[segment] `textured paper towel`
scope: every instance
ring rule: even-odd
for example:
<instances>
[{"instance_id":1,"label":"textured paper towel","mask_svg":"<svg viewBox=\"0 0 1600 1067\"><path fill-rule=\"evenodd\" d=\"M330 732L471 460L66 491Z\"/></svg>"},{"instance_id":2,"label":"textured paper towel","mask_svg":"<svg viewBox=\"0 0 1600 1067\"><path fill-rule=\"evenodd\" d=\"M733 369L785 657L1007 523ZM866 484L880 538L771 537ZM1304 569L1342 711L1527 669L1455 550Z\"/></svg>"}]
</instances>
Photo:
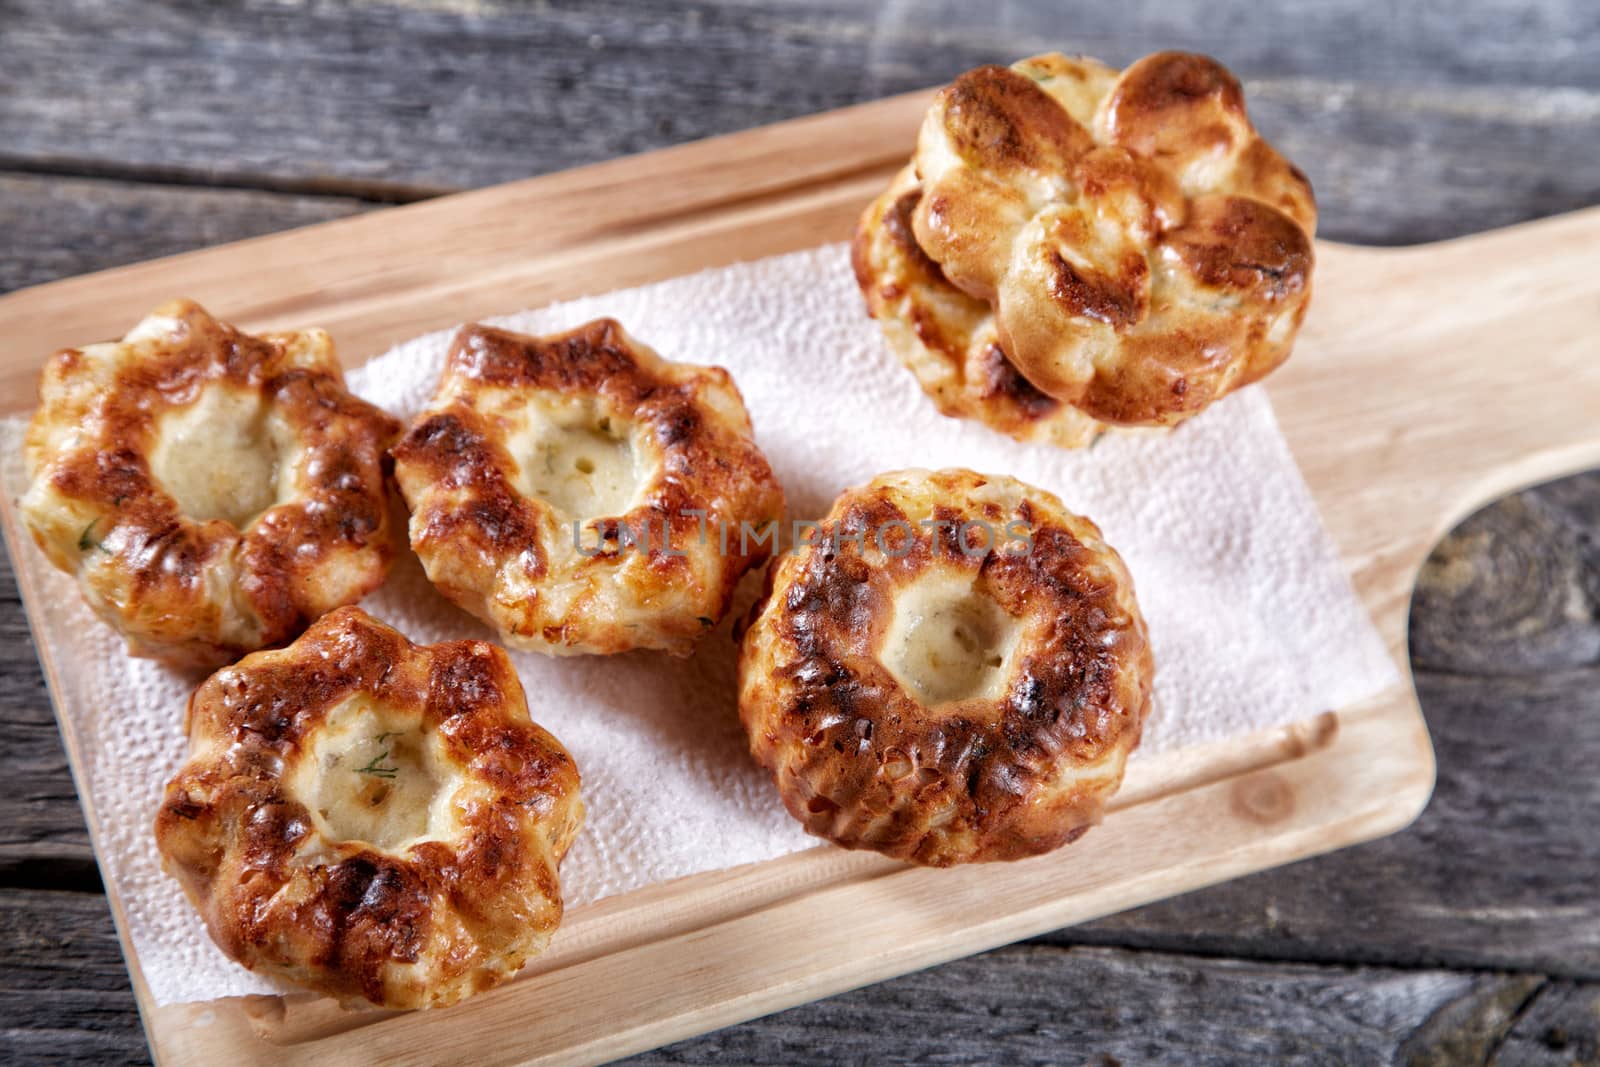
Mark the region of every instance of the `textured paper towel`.
<instances>
[{"instance_id":1,"label":"textured paper towel","mask_svg":"<svg viewBox=\"0 0 1600 1067\"><path fill-rule=\"evenodd\" d=\"M1154 716L1139 754L1147 755L1294 721L1368 697L1398 678L1338 562L1261 389L1246 389L1172 435L1114 435L1086 453L1017 444L979 426L940 417L889 352L862 308L843 246L829 246L492 320L515 329L544 333L610 314L670 359L723 364L732 371L752 413L757 436L787 490L792 517L818 517L840 489L896 468L958 466L1014 475L1058 493L1069 507L1094 518L1131 567L1158 663ZM653 654L555 660L515 654L534 717L570 747L582 772L590 818L561 872L569 903L574 906L665 879L771 858L816 844L790 823L767 780L746 755L735 712L733 648L726 621L687 662ZM163 785L181 759L185 683L159 666L125 657L118 639L84 609L71 583L29 546L18 562L40 575L39 639L51 648L80 737L80 785L88 795L103 871L120 892L145 978L158 1004L266 991L275 987L223 958L174 883L162 875L149 827ZM409 418L432 392L452 330L407 342L349 375L355 392ZM363 605L419 642L488 634L479 624L440 600L408 553L391 579ZM5 426L5 491L21 493L20 423Z\"/></svg>"}]
</instances>

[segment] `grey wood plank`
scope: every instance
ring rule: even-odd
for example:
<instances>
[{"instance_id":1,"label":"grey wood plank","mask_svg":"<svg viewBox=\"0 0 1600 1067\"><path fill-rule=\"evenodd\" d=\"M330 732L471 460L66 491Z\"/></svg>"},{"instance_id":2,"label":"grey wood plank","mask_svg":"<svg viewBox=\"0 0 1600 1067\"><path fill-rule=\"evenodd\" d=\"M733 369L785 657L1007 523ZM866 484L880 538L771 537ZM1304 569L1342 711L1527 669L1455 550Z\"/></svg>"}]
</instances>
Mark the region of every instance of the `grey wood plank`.
<instances>
[{"instance_id":1,"label":"grey wood plank","mask_svg":"<svg viewBox=\"0 0 1600 1067\"><path fill-rule=\"evenodd\" d=\"M1436 549L1419 579L1411 628L1412 661L1419 669L1467 674L1527 675L1546 672L1600 668L1600 472L1564 480L1505 500L1467 519Z\"/></svg>"},{"instance_id":2,"label":"grey wood plank","mask_svg":"<svg viewBox=\"0 0 1600 1067\"><path fill-rule=\"evenodd\" d=\"M1411 1067L1456 1067L1463 1064L1486 1064L1494 1062L1533 1004L1549 986L1549 979L1530 975L1497 976L1493 980L1476 983L1468 994L1456 998L1436 1011L1402 1043L1392 1061Z\"/></svg>"},{"instance_id":3,"label":"grey wood plank","mask_svg":"<svg viewBox=\"0 0 1600 1067\"><path fill-rule=\"evenodd\" d=\"M1552 982L1544 984L1523 1007L1499 1046L1494 1062L1501 1067L1563 1067L1600 1064L1600 988L1590 984L1567 982Z\"/></svg>"},{"instance_id":4,"label":"grey wood plank","mask_svg":"<svg viewBox=\"0 0 1600 1067\"><path fill-rule=\"evenodd\" d=\"M1570 1052L1592 1046L1594 1027L1582 1017L1600 994L1595 984L1549 983L1539 976L1272 963L1088 948L1036 946L1015 946L833 998L637 1057L634 1064L749 1063L1018 1063L1172 1064L1483 1063L1495 1048L1536 1051L1561 1043ZM148 1055L105 903L99 895L0 889L0 1063L141 1063Z\"/></svg>"},{"instance_id":5,"label":"grey wood plank","mask_svg":"<svg viewBox=\"0 0 1600 1067\"><path fill-rule=\"evenodd\" d=\"M0 172L0 292L70 276L336 218L370 208L369 204L347 197L286 196L255 191L205 189L10 173Z\"/></svg>"},{"instance_id":6,"label":"grey wood plank","mask_svg":"<svg viewBox=\"0 0 1600 1067\"><path fill-rule=\"evenodd\" d=\"M632 1064L784 1064L792 1062L962 1064L966 1063L1137 1065L1484 1063L1541 979L1528 976L1271 964L1086 948L1055 950L1039 946L1013 946L668 1047L625 1062Z\"/></svg>"},{"instance_id":7,"label":"grey wood plank","mask_svg":"<svg viewBox=\"0 0 1600 1067\"><path fill-rule=\"evenodd\" d=\"M832 108L946 80L965 67L1052 48L1092 52L1117 63L1165 46L1215 52L1247 78L1257 120L1314 178L1323 207L1323 233L1349 241L1403 243L1454 235L1594 204L1600 196L1600 68L1586 60L1600 45L1600 16L1592 6L1547 0L1537 4L1375 5L1346 0L1299 9L1292 17L1264 18L1253 0L1079 6L1070 13L1046 3L883 5L698 0L661 11L619 0L573 5L374 3L349 8L312 2L158 3L151 0L0 0L0 164L398 198L494 183Z\"/></svg>"},{"instance_id":8,"label":"grey wood plank","mask_svg":"<svg viewBox=\"0 0 1600 1067\"><path fill-rule=\"evenodd\" d=\"M147 1047L106 900L99 894L0 889L0 1063L112 1064L149 1062Z\"/></svg>"},{"instance_id":9,"label":"grey wood plank","mask_svg":"<svg viewBox=\"0 0 1600 1067\"><path fill-rule=\"evenodd\" d=\"M0 746L0 884L34 884L73 888L98 888L99 882L82 815L22 609L9 558L0 560L0 721L6 723L4 741Z\"/></svg>"}]
</instances>

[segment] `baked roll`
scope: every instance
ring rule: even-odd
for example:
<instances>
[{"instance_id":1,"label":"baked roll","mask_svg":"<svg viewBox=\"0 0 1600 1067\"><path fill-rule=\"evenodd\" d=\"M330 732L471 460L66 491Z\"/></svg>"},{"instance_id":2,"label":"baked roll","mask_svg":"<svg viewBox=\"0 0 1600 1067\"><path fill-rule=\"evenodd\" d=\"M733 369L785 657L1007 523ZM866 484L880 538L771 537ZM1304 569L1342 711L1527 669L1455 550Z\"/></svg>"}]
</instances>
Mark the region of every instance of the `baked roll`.
<instances>
[{"instance_id":1,"label":"baked roll","mask_svg":"<svg viewBox=\"0 0 1600 1067\"><path fill-rule=\"evenodd\" d=\"M772 772L786 808L809 832L841 844L927 865L1014 859L1045 852L1074 840L1098 820L1118 785L1147 713L1153 668L1148 639L1128 571L1092 522L1068 513L1056 497L1012 479L957 470L888 473L839 497L812 538L770 568L768 594L752 611L739 662L740 712L755 759Z\"/></svg>"},{"instance_id":2,"label":"baked roll","mask_svg":"<svg viewBox=\"0 0 1600 1067\"><path fill-rule=\"evenodd\" d=\"M725 369L666 361L610 320L599 320L565 333L539 339L474 324L455 337L435 398L393 450L396 478L411 511L409 537L432 583L455 603L493 625L509 646L552 654L611 653L646 647L685 656L726 611L739 577L768 558L783 505L782 488L755 442L742 399Z\"/></svg>"},{"instance_id":3,"label":"baked roll","mask_svg":"<svg viewBox=\"0 0 1600 1067\"><path fill-rule=\"evenodd\" d=\"M887 341L943 415L974 419L1017 440L1074 449L1091 443L1103 427L1087 414L1040 391L1020 373L1004 351L988 304L955 288L916 242L911 221L922 194L913 169L907 166L861 218L852 247L852 265L871 314L879 321Z\"/></svg>"},{"instance_id":4,"label":"baked roll","mask_svg":"<svg viewBox=\"0 0 1600 1067\"><path fill-rule=\"evenodd\" d=\"M940 93L920 130L913 162L922 193L910 215L916 243L955 288L992 307L1000 347L1024 377L1042 392L1104 423L1128 426L1172 425L1197 413L1226 393L1263 377L1286 359L1309 302L1316 209L1307 178L1264 141L1249 122L1240 83L1221 65L1203 56L1168 51L1145 57L1120 73L1092 60L1049 55L969 71Z\"/></svg>"},{"instance_id":5,"label":"baked roll","mask_svg":"<svg viewBox=\"0 0 1600 1067\"><path fill-rule=\"evenodd\" d=\"M167 787L154 827L165 870L180 881L222 951L243 965L340 999L396 1009L443 1007L506 980L547 945L563 914L557 870L583 819L578 770L559 742L529 719L523 690L504 650L480 640L418 646L355 607L327 614L287 649L255 653L204 681L189 702L189 758Z\"/></svg>"},{"instance_id":6,"label":"baked roll","mask_svg":"<svg viewBox=\"0 0 1600 1067\"><path fill-rule=\"evenodd\" d=\"M46 364L40 384L40 405L27 431L25 456L32 481L20 504L23 522L54 565L75 576L91 609L125 635L130 654L159 658L178 667L214 668L252 650L284 643L326 611L358 600L383 582L395 551L387 501L385 451L401 429L392 417L348 393L329 335L316 329L251 336L218 321L193 302L179 299L155 310L121 340L57 352Z\"/></svg>"}]
</instances>

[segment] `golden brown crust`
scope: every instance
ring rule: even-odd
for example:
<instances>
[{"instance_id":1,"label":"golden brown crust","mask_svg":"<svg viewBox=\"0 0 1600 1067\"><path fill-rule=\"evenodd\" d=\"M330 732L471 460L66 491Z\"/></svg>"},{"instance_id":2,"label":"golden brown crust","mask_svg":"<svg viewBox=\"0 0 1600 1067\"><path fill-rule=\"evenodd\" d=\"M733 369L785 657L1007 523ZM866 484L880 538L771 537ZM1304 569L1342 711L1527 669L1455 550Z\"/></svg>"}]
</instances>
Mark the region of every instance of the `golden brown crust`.
<instances>
[{"instance_id":1,"label":"golden brown crust","mask_svg":"<svg viewBox=\"0 0 1600 1067\"><path fill-rule=\"evenodd\" d=\"M930 865L1021 858L1070 843L1097 821L1139 736L1148 705L1152 668L1147 636L1126 569L1092 523L1067 513L1057 498L1013 479L951 470L897 472L841 495L815 538L772 566L767 595L755 608L740 651L740 710L754 756L773 773L785 806L810 832L842 844ZM892 665L891 631L910 591L927 580L952 582L997 608L1013 637L1002 658L1000 639L976 652L996 659L991 689L929 705ZM960 523L988 523L990 532Z\"/></svg>"},{"instance_id":2,"label":"golden brown crust","mask_svg":"<svg viewBox=\"0 0 1600 1067\"><path fill-rule=\"evenodd\" d=\"M1203 56L1168 51L1143 58L1120 74L1091 60L1048 55L968 72L941 93L922 126L914 162L924 193L912 216L916 240L954 286L993 307L1001 345L1026 378L1043 391L1106 423L1168 426L1192 415L1233 389L1262 377L1286 359L1309 300L1316 209L1307 179L1260 138L1247 118L1241 87L1227 69Z\"/></svg>"},{"instance_id":3,"label":"golden brown crust","mask_svg":"<svg viewBox=\"0 0 1600 1067\"><path fill-rule=\"evenodd\" d=\"M916 243L911 220L922 193L910 166L867 209L858 226L852 248L852 263L870 313L879 320L888 341L941 413L951 417L975 419L1019 441L1047 443L1067 449L1090 444L1102 427L1082 412L1041 392L1021 374L1003 351L988 304L955 288Z\"/></svg>"},{"instance_id":4,"label":"golden brown crust","mask_svg":"<svg viewBox=\"0 0 1600 1067\"><path fill-rule=\"evenodd\" d=\"M505 980L547 944L563 913L557 869L582 820L578 771L558 741L529 720L523 690L504 651L484 641L460 641L419 647L355 607L327 614L287 649L256 653L210 677L194 694L189 705L190 756L168 787L154 826L166 871L180 880L218 945L236 961L341 999L403 1009L446 1005ZM425 835L389 847L339 838L306 795L308 778L355 771L316 762L317 737L337 728L355 698L372 701L401 729L413 731L451 771Z\"/></svg>"},{"instance_id":5,"label":"golden brown crust","mask_svg":"<svg viewBox=\"0 0 1600 1067\"><path fill-rule=\"evenodd\" d=\"M24 520L36 541L58 567L76 575L90 607L127 637L130 653L160 658L177 666L216 667L254 649L282 644L327 610L357 600L382 583L395 550L387 506L385 450L400 430L393 418L348 393L329 338L320 330L250 336L210 317L199 305L180 299L155 310L122 341L60 351L48 360L40 384L40 406L29 427L26 448L32 483L21 504ZM271 505L240 527L223 518L191 517L152 469L151 452L161 446L162 419L192 409L210 389L246 395L282 439L268 444L280 468ZM203 441L173 462L199 468L216 461Z\"/></svg>"},{"instance_id":6,"label":"golden brown crust","mask_svg":"<svg viewBox=\"0 0 1600 1067\"><path fill-rule=\"evenodd\" d=\"M556 654L656 648L684 656L726 610L740 576L766 559L771 544L738 537L741 522L757 528L780 518L783 506L782 488L752 437L750 421L730 376L721 368L672 363L635 341L613 320L598 320L566 333L538 339L484 326L466 326L455 340L434 401L393 449L397 480L411 509L411 541L436 586L462 607L495 625L510 645ZM526 489L530 457L514 455L511 440L529 432L527 412L545 412L549 419L600 426L630 451L637 482L620 514L576 515Z\"/></svg>"}]
</instances>

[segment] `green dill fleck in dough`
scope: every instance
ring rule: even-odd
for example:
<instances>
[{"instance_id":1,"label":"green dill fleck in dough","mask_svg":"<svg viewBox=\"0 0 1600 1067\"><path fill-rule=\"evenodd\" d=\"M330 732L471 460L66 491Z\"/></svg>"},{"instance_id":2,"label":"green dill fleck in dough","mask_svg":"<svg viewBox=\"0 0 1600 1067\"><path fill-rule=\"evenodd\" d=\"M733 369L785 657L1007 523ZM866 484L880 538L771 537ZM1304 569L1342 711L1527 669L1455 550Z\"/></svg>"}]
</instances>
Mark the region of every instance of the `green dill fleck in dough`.
<instances>
[{"instance_id":1,"label":"green dill fleck in dough","mask_svg":"<svg viewBox=\"0 0 1600 1067\"><path fill-rule=\"evenodd\" d=\"M383 750L372 758L365 766L356 769L358 773L367 774L382 778L391 779L395 778L398 772L398 767L386 764L391 754L391 748L383 743L389 738L399 736L399 732L385 732L378 735L375 739L375 744L384 745Z\"/></svg>"},{"instance_id":2,"label":"green dill fleck in dough","mask_svg":"<svg viewBox=\"0 0 1600 1067\"><path fill-rule=\"evenodd\" d=\"M107 551L101 542L92 538L92 532L100 520L96 518L88 523L81 532L77 542L79 552L100 551Z\"/></svg>"}]
</instances>

